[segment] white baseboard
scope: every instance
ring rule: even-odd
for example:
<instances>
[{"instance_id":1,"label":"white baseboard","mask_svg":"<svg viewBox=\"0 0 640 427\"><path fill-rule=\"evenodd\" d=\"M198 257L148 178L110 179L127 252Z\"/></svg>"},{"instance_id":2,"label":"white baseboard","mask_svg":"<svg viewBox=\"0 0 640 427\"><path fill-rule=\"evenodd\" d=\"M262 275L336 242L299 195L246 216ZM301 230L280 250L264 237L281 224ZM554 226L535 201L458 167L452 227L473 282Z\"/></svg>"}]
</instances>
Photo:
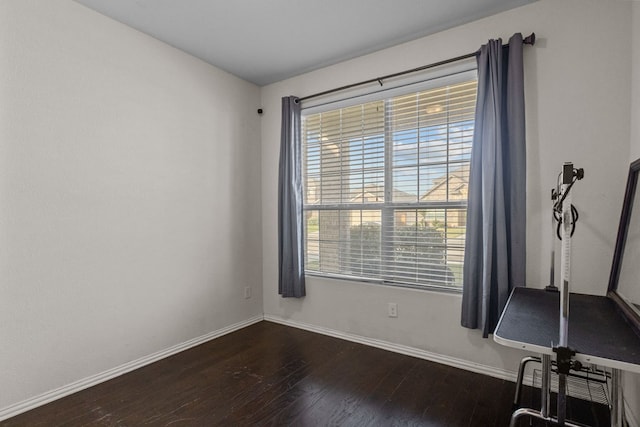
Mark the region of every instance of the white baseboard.
<instances>
[{"instance_id":1,"label":"white baseboard","mask_svg":"<svg viewBox=\"0 0 640 427\"><path fill-rule=\"evenodd\" d=\"M517 372L501 369L431 352L413 347L397 344L390 342L347 333L331 329L270 315L265 315L264 320L314 332L390 351L423 359L470 371L509 381L515 382L517 377ZM530 377L525 376L524 380L525 384L531 381Z\"/></svg>"},{"instance_id":2,"label":"white baseboard","mask_svg":"<svg viewBox=\"0 0 640 427\"><path fill-rule=\"evenodd\" d=\"M0 421L2 421L32 409L114 378L183 351L253 324L263 320L263 316L259 315L249 319L212 332L149 355L92 376L88 377L9 406L5 408L0 409Z\"/></svg>"}]
</instances>

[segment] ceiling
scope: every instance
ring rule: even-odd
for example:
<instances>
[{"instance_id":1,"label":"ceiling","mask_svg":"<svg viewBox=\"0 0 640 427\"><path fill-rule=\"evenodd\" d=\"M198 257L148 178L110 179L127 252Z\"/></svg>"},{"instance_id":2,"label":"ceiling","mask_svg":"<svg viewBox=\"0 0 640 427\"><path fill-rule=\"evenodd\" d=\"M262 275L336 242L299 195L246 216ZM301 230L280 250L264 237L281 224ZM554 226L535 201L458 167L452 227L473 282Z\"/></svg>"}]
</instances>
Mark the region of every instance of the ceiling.
<instances>
[{"instance_id":1,"label":"ceiling","mask_svg":"<svg viewBox=\"0 0 640 427\"><path fill-rule=\"evenodd\" d=\"M526 4L536 0L178 0L74 0L79 3L171 45L235 75L258 85L264 85L372 52Z\"/></svg>"}]
</instances>

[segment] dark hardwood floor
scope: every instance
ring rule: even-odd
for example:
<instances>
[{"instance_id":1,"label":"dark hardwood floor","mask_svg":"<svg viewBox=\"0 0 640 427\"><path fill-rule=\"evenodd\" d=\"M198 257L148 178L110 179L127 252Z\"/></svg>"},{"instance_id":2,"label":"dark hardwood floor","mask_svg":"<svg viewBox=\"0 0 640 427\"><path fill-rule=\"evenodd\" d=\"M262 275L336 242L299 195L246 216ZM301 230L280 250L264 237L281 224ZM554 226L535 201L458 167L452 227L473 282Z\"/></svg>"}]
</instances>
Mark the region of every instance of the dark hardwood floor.
<instances>
[{"instance_id":1,"label":"dark hardwood floor","mask_svg":"<svg viewBox=\"0 0 640 427\"><path fill-rule=\"evenodd\" d=\"M339 426L508 426L515 384L509 382L435 363L268 322L261 322L248 327L0 423L4 426L139 426L143 425L174 426L248 425ZM578 407L574 412L591 412ZM527 402L528 389L522 402Z\"/></svg>"}]
</instances>

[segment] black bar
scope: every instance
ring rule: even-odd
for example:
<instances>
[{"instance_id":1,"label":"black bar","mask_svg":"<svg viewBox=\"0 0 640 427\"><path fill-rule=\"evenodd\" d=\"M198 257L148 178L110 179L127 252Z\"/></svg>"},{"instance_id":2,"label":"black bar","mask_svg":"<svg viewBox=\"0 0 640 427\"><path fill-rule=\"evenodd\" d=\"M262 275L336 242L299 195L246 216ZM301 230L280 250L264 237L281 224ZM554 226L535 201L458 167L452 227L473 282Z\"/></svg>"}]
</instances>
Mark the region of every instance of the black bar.
<instances>
[{"instance_id":1,"label":"black bar","mask_svg":"<svg viewBox=\"0 0 640 427\"><path fill-rule=\"evenodd\" d=\"M470 53L419 67L379 77L347 85L299 98L297 102L305 101L314 98L360 86L377 82L381 85L384 80L408 74L425 70L447 64L477 56L477 51ZM523 39L523 44L535 45L536 33L532 33Z\"/></svg>"},{"instance_id":2,"label":"black bar","mask_svg":"<svg viewBox=\"0 0 640 427\"><path fill-rule=\"evenodd\" d=\"M573 164L569 162L565 162L563 166L563 184L571 184L573 180Z\"/></svg>"}]
</instances>

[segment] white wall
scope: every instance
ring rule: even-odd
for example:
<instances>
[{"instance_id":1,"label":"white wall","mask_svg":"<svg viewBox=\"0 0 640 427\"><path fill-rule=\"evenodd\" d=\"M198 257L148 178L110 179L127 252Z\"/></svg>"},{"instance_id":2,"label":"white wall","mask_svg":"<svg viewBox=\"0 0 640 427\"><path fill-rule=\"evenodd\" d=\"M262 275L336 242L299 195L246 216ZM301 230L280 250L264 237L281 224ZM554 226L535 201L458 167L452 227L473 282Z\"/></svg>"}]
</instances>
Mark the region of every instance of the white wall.
<instances>
[{"instance_id":1,"label":"white wall","mask_svg":"<svg viewBox=\"0 0 640 427\"><path fill-rule=\"evenodd\" d=\"M631 41L632 39L632 70L631 74L632 78L631 103L631 114L630 118L631 124L631 152L630 158L632 162L640 157L640 3L636 2L632 2L632 14L633 24Z\"/></svg>"},{"instance_id":2,"label":"white wall","mask_svg":"<svg viewBox=\"0 0 640 427\"><path fill-rule=\"evenodd\" d=\"M500 369L515 370L520 353L497 346L490 340L483 340L478 332L459 327L461 296L309 277L307 281L308 296L302 300L282 299L277 294L277 180L280 115L280 97L288 95L303 96L346 84L422 65L474 51L488 39L501 36L506 40L513 32L536 32L539 38L536 46L525 48L528 163L528 217L527 274L529 287L547 286L550 248L550 193L563 162L570 161L585 169L586 178L573 188L574 202L581 214L574 241L573 270L573 291L605 295L628 163L630 84L630 3L589 0L543 0L529 5L424 38L274 84L262 88L262 103L266 112L262 125L263 286L265 315L306 323L347 333L384 340L466 360ZM398 302L398 319L386 318L386 302Z\"/></svg>"},{"instance_id":3,"label":"white wall","mask_svg":"<svg viewBox=\"0 0 640 427\"><path fill-rule=\"evenodd\" d=\"M631 95L631 3L588 0L545 0L428 37L259 89L68 0L0 0L0 278L0 408L265 312L265 314L422 349L501 369L513 370L520 355L459 326L460 299L458 295L310 278L307 297L301 301L277 297L277 177L281 96L307 94L473 51L488 38L537 31L539 44L526 50L528 145L528 280L531 286L546 286L550 240L548 233L548 194L563 161L572 161L586 171L586 179L574 187L574 201L581 213L574 249L574 292L605 293L631 143L631 158L640 157L640 120L629 118L639 116L639 5L633 5L634 39L633 102ZM386 318L386 302L399 303L399 318ZM261 130L255 111L261 95L264 112ZM243 287L253 286L253 299L242 299Z\"/></svg>"},{"instance_id":4,"label":"white wall","mask_svg":"<svg viewBox=\"0 0 640 427\"><path fill-rule=\"evenodd\" d=\"M630 125L631 123L630 156L629 163L640 158L640 2L632 2L632 45L631 56L632 60L631 77L631 104ZM634 374L626 373L624 379L625 395L625 399L630 405L629 410L636 426L640 426L640 374Z\"/></svg>"},{"instance_id":5,"label":"white wall","mask_svg":"<svg viewBox=\"0 0 640 427\"><path fill-rule=\"evenodd\" d=\"M260 153L259 88L68 0L0 0L0 385L0 409L36 395L262 314L261 282ZM253 298L244 300L243 287L252 286Z\"/></svg>"}]
</instances>

